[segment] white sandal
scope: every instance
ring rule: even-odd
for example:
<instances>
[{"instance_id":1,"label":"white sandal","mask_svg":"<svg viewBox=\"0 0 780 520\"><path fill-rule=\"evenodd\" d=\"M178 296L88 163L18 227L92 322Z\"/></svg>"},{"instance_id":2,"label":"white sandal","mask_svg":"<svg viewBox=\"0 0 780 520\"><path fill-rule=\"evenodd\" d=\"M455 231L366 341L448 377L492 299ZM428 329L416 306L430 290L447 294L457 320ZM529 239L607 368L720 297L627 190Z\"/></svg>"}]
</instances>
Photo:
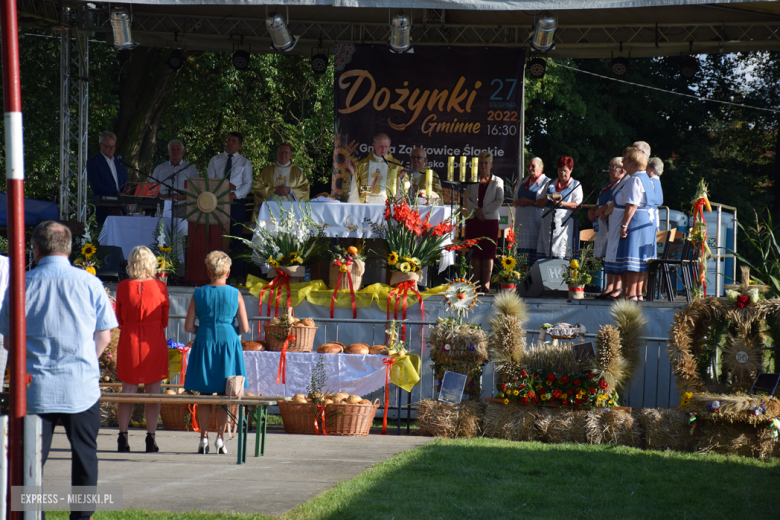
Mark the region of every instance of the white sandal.
<instances>
[{"instance_id":1,"label":"white sandal","mask_svg":"<svg viewBox=\"0 0 780 520\"><path fill-rule=\"evenodd\" d=\"M199 443L198 450L198 454L208 454L209 452L209 444L208 437L201 437Z\"/></svg>"},{"instance_id":2,"label":"white sandal","mask_svg":"<svg viewBox=\"0 0 780 520\"><path fill-rule=\"evenodd\" d=\"M228 452L222 437L218 437L215 442L215 448L217 452L217 454L227 454Z\"/></svg>"}]
</instances>

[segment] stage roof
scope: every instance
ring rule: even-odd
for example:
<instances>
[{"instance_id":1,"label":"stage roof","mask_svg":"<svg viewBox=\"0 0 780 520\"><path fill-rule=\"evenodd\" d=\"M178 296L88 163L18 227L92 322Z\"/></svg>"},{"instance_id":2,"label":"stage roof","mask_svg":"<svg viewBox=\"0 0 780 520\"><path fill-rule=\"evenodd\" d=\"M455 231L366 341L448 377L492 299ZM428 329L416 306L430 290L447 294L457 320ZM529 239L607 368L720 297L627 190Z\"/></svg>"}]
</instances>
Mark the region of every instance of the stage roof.
<instances>
[{"instance_id":1,"label":"stage roof","mask_svg":"<svg viewBox=\"0 0 780 520\"><path fill-rule=\"evenodd\" d=\"M558 28L555 34L556 49L547 54L552 57L592 58L622 56L641 57L780 49L780 1L762 2L679 0L470 0L274 0L113 0L110 5L126 4L132 11L134 40L142 45L203 50L234 51L240 46L253 53L273 52L265 23L267 13L276 10L288 19L291 33L301 38L292 53L309 55L318 46L332 49L335 42L346 42L385 45L389 39L389 17L403 9L413 20L412 38L415 46L527 46L535 17L543 10L553 10L558 16ZM88 7L83 27L112 36L108 20L108 3L76 1L18 0L20 21L41 24L58 19L59 6Z\"/></svg>"}]
</instances>

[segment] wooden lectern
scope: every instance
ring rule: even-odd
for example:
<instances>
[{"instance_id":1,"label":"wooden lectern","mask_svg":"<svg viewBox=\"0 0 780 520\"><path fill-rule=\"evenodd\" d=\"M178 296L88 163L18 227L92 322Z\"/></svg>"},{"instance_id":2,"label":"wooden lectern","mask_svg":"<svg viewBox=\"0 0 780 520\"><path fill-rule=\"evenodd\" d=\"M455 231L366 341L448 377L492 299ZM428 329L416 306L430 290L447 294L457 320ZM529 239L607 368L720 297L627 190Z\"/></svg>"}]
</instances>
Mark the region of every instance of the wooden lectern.
<instances>
[{"instance_id":1,"label":"wooden lectern","mask_svg":"<svg viewBox=\"0 0 780 520\"><path fill-rule=\"evenodd\" d=\"M191 178L186 181L187 198L185 204L185 215L189 223L188 228L189 241L187 252L185 281L193 283L208 283L209 279L205 264L205 258L210 252L215 250L228 251L228 239L224 239L223 235L229 234L231 220L229 194L233 188L226 180L215 178Z\"/></svg>"}]
</instances>

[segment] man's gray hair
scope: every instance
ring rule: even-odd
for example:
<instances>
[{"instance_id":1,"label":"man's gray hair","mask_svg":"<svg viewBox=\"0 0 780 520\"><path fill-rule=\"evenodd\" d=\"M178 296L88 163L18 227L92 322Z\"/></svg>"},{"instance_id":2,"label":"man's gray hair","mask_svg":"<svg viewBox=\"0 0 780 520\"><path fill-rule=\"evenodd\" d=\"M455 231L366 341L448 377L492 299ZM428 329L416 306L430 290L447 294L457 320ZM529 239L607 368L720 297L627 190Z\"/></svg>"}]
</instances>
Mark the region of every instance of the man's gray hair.
<instances>
[{"instance_id":1,"label":"man's gray hair","mask_svg":"<svg viewBox=\"0 0 780 520\"><path fill-rule=\"evenodd\" d=\"M37 225L33 231L31 239L31 245L37 247L41 256L48 256L54 254L60 254L70 256L72 245L72 235L69 228L55 221L49 220Z\"/></svg>"},{"instance_id":2,"label":"man's gray hair","mask_svg":"<svg viewBox=\"0 0 780 520\"><path fill-rule=\"evenodd\" d=\"M99 143L103 143L105 139L110 139L116 141L117 141L117 136L113 132L109 131L106 130L101 133L99 139Z\"/></svg>"},{"instance_id":3,"label":"man's gray hair","mask_svg":"<svg viewBox=\"0 0 780 520\"><path fill-rule=\"evenodd\" d=\"M650 157L651 149L650 145L647 142L643 141L636 141L638 142L634 142L632 146L637 148L645 154L648 158Z\"/></svg>"},{"instance_id":4,"label":"man's gray hair","mask_svg":"<svg viewBox=\"0 0 780 520\"><path fill-rule=\"evenodd\" d=\"M648 160L648 168L652 168L655 170L655 174L660 177L663 173L664 168L664 164L662 160L658 157L654 157Z\"/></svg>"},{"instance_id":5,"label":"man's gray hair","mask_svg":"<svg viewBox=\"0 0 780 520\"><path fill-rule=\"evenodd\" d=\"M410 158L414 150L419 150L423 151L424 155L424 158L428 159L427 158L427 152L424 147L420 146L412 146L409 151Z\"/></svg>"},{"instance_id":6,"label":"man's gray hair","mask_svg":"<svg viewBox=\"0 0 780 520\"><path fill-rule=\"evenodd\" d=\"M387 134L383 133L379 133L374 136L373 141L374 142L383 137L386 138L391 142L391 140L389 136Z\"/></svg>"},{"instance_id":7,"label":"man's gray hair","mask_svg":"<svg viewBox=\"0 0 780 520\"><path fill-rule=\"evenodd\" d=\"M182 141L178 139L173 139L168 143L167 148L168 149L170 149L171 145L176 144L178 144L183 149L184 149L184 145Z\"/></svg>"},{"instance_id":8,"label":"man's gray hair","mask_svg":"<svg viewBox=\"0 0 780 520\"><path fill-rule=\"evenodd\" d=\"M539 163L539 165L543 170L544 166L543 160L539 157L534 157L530 159L528 163L529 165L534 161L538 161Z\"/></svg>"}]
</instances>

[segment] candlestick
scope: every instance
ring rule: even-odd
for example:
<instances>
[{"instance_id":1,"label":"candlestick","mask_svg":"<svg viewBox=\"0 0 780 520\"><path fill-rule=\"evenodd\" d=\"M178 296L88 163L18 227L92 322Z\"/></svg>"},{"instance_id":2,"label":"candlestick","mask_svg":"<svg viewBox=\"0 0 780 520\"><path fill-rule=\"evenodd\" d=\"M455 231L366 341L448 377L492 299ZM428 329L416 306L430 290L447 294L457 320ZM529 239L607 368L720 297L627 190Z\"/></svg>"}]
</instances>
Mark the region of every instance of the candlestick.
<instances>
[{"instance_id":1,"label":"candlestick","mask_svg":"<svg viewBox=\"0 0 780 520\"><path fill-rule=\"evenodd\" d=\"M471 163L471 182L477 182L478 180L478 161L479 161L478 157L473 157Z\"/></svg>"},{"instance_id":2,"label":"candlestick","mask_svg":"<svg viewBox=\"0 0 780 520\"><path fill-rule=\"evenodd\" d=\"M432 190L433 182L433 169L427 169L425 179L425 189L426 197L429 198L432 196L433 188Z\"/></svg>"},{"instance_id":3,"label":"candlestick","mask_svg":"<svg viewBox=\"0 0 780 520\"><path fill-rule=\"evenodd\" d=\"M466 171L467 157L464 155L460 157L460 163L459 178L460 182L465 182L466 178Z\"/></svg>"},{"instance_id":4,"label":"candlestick","mask_svg":"<svg viewBox=\"0 0 780 520\"><path fill-rule=\"evenodd\" d=\"M450 155L448 158L447 181L453 181L454 175L454 156Z\"/></svg>"}]
</instances>

